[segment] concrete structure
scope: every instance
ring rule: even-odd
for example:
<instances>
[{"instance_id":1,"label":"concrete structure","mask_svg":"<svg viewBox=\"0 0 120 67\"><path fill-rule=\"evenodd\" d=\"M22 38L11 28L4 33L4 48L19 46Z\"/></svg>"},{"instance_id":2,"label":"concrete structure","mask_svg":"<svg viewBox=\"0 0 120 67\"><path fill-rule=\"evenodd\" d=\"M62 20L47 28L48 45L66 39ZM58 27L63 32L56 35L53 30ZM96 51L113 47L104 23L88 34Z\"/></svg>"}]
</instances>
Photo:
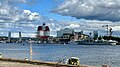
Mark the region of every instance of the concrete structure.
<instances>
[{"instance_id":1,"label":"concrete structure","mask_svg":"<svg viewBox=\"0 0 120 67\"><path fill-rule=\"evenodd\" d=\"M22 42L22 36L20 30L19 33L19 42Z\"/></svg>"},{"instance_id":2,"label":"concrete structure","mask_svg":"<svg viewBox=\"0 0 120 67\"><path fill-rule=\"evenodd\" d=\"M11 40L11 32L9 30L8 35L8 41L6 42L10 42Z\"/></svg>"},{"instance_id":3,"label":"concrete structure","mask_svg":"<svg viewBox=\"0 0 120 67\"><path fill-rule=\"evenodd\" d=\"M96 66L82 65L80 63L80 66L76 65L73 65L65 64L61 62L46 62L34 60L23 60L17 59L7 58L9 59L5 58L0 58L0 67L94 67Z\"/></svg>"}]
</instances>

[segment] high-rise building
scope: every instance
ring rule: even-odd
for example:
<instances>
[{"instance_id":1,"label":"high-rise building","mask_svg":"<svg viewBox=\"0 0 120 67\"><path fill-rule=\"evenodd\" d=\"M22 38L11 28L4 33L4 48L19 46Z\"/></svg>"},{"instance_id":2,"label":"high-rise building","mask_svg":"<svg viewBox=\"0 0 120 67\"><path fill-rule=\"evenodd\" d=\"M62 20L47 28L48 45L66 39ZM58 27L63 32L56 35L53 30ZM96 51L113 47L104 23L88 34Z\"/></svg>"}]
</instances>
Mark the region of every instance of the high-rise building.
<instances>
[{"instance_id":1,"label":"high-rise building","mask_svg":"<svg viewBox=\"0 0 120 67\"><path fill-rule=\"evenodd\" d=\"M96 30L92 32L94 33L93 34L94 38L97 38L98 36L98 31Z\"/></svg>"},{"instance_id":2,"label":"high-rise building","mask_svg":"<svg viewBox=\"0 0 120 67\"><path fill-rule=\"evenodd\" d=\"M20 30L19 33L19 42L22 42L22 38Z\"/></svg>"},{"instance_id":3,"label":"high-rise building","mask_svg":"<svg viewBox=\"0 0 120 67\"><path fill-rule=\"evenodd\" d=\"M38 26L37 33L37 38L43 39L47 39L50 35L50 30L48 26L47 27L45 23L44 22L42 26Z\"/></svg>"},{"instance_id":4,"label":"high-rise building","mask_svg":"<svg viewBox=\"0 0 120 67\"><path fill-rule=\"evenodd\" d=\"M8 42L11 42L11 32L9 30L8 35Z\"/></svg>"}]
</instances>

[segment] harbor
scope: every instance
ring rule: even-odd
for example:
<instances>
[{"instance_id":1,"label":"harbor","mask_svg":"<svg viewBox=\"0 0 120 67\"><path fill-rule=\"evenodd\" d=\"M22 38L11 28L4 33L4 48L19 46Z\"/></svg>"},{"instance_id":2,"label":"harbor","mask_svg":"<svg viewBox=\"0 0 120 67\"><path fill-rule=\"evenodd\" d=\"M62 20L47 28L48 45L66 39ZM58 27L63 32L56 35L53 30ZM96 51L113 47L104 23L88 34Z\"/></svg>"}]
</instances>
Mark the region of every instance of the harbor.
<instances>
[{"instance_id":1,"label":"harbor","mask_svg":"<svg viewBox=\"0 0 120 67\"><path fill-rule=\"evenodd\" d=\"M9 64L7 65L10 66L14 65L19 66L31 66L31 64L36 67L37 66L44 67L42 66L49 67L88 67L109 67L107 66L115 67L120 66L118 56L119 58L119 51L118 53L120 46L118 45L119 41L119 37L117 40L117 38L112 36L111 32L108 33L111 35L103 36L98 36L98 31L93 31L93 36L92 36L90 31L89 35L83 33L83 31L77 32L74 31L74 29L66 28L57 31L57 37L54 37L50 36L50 30L48 26L47 26L44 22L42 26L38 26L36 37L32 38L33 37L22 37L22 33L23 32L19 31L19 37L17 38L12 38L11 35L12 35L10 31L8 33L8 37L1 37L0 39L1 41L0 46L0 50L2 57L0 60L3 61L3 62L0 63L4 63L4 61ZM117 57L117 61L116 59ZM16 59L13 59L14 58ZM27 64L29 65L26 65Z\"/></svg>"},{"instance_id":2,"label":"harbor","mask_svg":"<svg viewBox=\"0 0 120 67\"><path fill-rule=\"evenodd\" d=\"M110 0L0 0L0 67L120 67L120 11L120 7L119 0L114 0L116 1Z\"/></svg>"}]
</instances>

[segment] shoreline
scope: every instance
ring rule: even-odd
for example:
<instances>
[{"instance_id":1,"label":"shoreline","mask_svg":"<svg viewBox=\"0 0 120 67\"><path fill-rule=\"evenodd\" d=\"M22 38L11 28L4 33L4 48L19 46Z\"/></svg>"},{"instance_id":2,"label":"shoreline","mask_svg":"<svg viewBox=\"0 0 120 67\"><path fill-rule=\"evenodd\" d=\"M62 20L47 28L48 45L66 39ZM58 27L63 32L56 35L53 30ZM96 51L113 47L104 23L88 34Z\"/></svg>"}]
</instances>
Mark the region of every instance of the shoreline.
<instances>
[{"instance_id":1,"label":"shoreline","mask_svg":"<svg viewBox=\"0 0 120 67\"><path fill-rule=\"evenodd\" d=\"M4 65L9 64L7 65L12 65L14 67L14 65L18 65L18 63L21 67L22 64L22 66L28 64L29 64L29 67L38 66L44 67L42 66L47 67L54 67L52 66L59 67L95 67L97 66L84 65L80 64L80 66L74 65L65 64L56 62L47 62L35 60L23 60L19 59L7 58L0 58L0 65L3 63L7 63ZM32 65L34 66L31 66ZM20 66L18 66L18 67L19 67Z\"/></svg>"}]
</instances>

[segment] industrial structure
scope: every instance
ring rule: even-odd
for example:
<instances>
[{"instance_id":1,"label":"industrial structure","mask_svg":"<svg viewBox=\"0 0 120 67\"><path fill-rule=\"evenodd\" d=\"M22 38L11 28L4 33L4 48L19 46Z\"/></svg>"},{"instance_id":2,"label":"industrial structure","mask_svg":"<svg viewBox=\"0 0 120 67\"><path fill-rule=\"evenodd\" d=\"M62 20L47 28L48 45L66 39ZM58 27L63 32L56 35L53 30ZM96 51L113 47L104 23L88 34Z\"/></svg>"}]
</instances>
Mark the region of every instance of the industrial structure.
<instances>
[{"instance_id":1,"label":"industrial structure","mask_svg":"<svg viewBox=\"0 0 120 67\"><path fill-rule=\"evenodd\" d=\"M8 43L16 41L18 42L21 43L22 42L22 38L21 31L19 31L19 38L15 40L15 39L11 37L11 32L9 30L7 40L6 42ZM17 41L17 40L18 40L19 41Z\"/></svg>"},{"instance_id":2,"label":"industrial structure","mask_svg":"<svg viewBox=\"0 0 120 67\"><path fill-rule=\"evenodd\" d=\"M47 27L45 23L44 22L42 26L38 26L37 33L37 38L42 42L47 42L48 38L49 36L50 38L50 30L48 26Z\"/></svg>"}]
</instances>

